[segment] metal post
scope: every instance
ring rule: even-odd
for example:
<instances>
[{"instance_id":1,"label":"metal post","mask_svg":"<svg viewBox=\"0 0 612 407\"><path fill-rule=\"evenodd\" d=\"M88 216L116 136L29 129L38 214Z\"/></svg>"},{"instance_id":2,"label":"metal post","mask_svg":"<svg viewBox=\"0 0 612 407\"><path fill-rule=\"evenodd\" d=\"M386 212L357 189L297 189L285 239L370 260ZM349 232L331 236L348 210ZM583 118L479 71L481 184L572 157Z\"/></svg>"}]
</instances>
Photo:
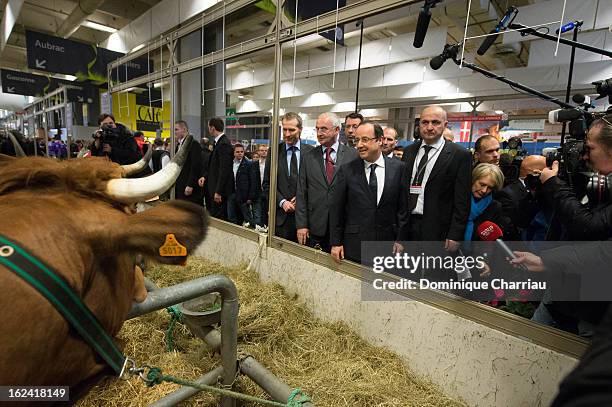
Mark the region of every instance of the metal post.
<instances>
[{"instance_id":1,"label":"metal post","mask_svg":"<svg viewBox=\"0 0 612 407\"><path fill-rule=\"evenodd\" d=\"M252 356L248 356L240 361L240 370L264 390L275 400L279 402L286 403L293 389L282 381L257 361ZM311 402L306 402L300 405L304 407L315 407Z\"/></svg>"},{"instance_id":2,"label":"metal post","mask_svg":"<svg viewBox=\"0 0 612 407\"><path fill-rule=\"evenodd\" d=\"M566 93L565 102L569 103L572 84L572 80L574 67L576 48L575 46L572 46L570 59L570 63ZM560 143L561 147L563 147L565 139L566 132L567 122L564 121L562 125L561 141ZM573 31L573 42L577 42L578 32L581 26L577 24Z\"/></svg>"},{"instance_id":3,"label":"metal post","mask_svg":"<svg viewBox=\"0 0 612 407\"><path fill-rule=\"evenodd\" d=\"M236 288L233 282L225 276L214 275L182 283L170 287L158 289L148 293L147 299L143 303L134 304L127 318L132 318L179 303L213 292L219 292L222 298L221 319L221 358L224 369L223 380L223 386L231 387L235 379L237 368L237 337L238 297ZM222 407L235 407L235 400L225 396L222 400Z\"/></svg>"},{"instance_id":4,"label":"metal post","mask_svg":"<svg viewBox=\"0 0 612 407\"><path fill-rule=\"evenodd\" d=\"M280 110L280 87L282 67L282 51L280 39L280 35L282 14L282 0L277 0L276 17L275 54L275 67L274 72L273 97L272 137L270 141L269 154L269 158L270 167L269 172L270 176L268 206L269 213L268 222L268 245L271 245L272 239L275 233L276 215L277 206L276 201L277 177L279 145L280 137L279 130Z\"/></svg>"},{"instance_id":5,"label":"metal post","mask_svg":"<svg viewBox=\"0 0 612 407\"><path fill-rule=\"evenodd\" d=\"M183 401L197 394L200 390L188 386L184 386L174 392L169 394L163 398L149 405L149 407L169 407L174 406ZM216 368L206 374L195 380L195 383L202 385L212 385L216 383L218 379L223 373L223 366L217 366Z\"/></svg>"},{"instance_id":6,"label":"metal post","mask_svg":"<svg viewBox=\"0 0 612 407\"><path fill-rule=\"evenodd\" d=\"M357 81L356 86L355 107L354 112L357 113L358 111L359 97L360 77L361 65L362 45L363 39L364 21L362 18L360 21L360 33L359 54L358 58Z\"/></svg>"}]
</instances>

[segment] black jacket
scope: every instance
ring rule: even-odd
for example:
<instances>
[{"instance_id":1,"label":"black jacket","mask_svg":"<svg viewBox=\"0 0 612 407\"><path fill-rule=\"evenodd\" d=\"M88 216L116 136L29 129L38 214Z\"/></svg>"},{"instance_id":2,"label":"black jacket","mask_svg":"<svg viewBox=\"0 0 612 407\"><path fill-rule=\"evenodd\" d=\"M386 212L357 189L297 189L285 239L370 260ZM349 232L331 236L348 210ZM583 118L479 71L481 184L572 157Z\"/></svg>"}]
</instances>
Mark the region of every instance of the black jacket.
<instances>
[{"instance_id":1,"label":"black jacket","mask_svg":"<svg viewBox=\"0 0 612 407\"><path fill-rule=\"evenodd\" d=\"M554 208L557 217L568 230L570 240L606 240L612 238L612 202L608 202L600 205L592 209L580 203L571 189L567 184L557 177L552 177L543 184L543 195L547 200L548 205Z\"/></svg>"},{"instance_id":2,"label":"black jacket","mask_svg":"<svg viewBox=\"0 0 612 407\"><path fill-rule=\"evenodd\" d=\"M494 198L501 203L503 212L509 219L508 229L503 231L507 240L520 240L520 234L521 230L529 227L533 219L541 208L537 198L529 191L527 187L518 180L507 185L500 191L494 193Z\"/></svg>"},{"instance_id":3,"label":"black jacket","mask_svg":"<svg viewBox=\"0 0 612 407\"><path fill-rule=\"evenodd\" d=\"M227 136L222 135L214 147L210 159L208 170L208 177L206 180L206 186L207 194L212 197L215 193L219 193L223 198L227 198L231 193L233 189L232 180L233 182L233 169L232 165L233 157L233 148Z\"/></svg>"},{"instance_id":4,"label":"black jacket","mask_svg":"<svg viewBox=\"0 0 612 407\"><path fill-rule=\"evenodd\" d=\"M243 158L236 173L235 180L233 176L234 186L235 198L238 203L244 203L248 201L254 202L257 195L257 190L259 187L258 179L254 179L254 174L252 170L252 162L245 158Z\"/></svg>"},{"instance_id":5,"label":"black jacket","mask_svg":"<svg viewBox=\"0 0 612 407\"><path fill-rule=\"evenodd\" d=\"M493 199L487 207L474 221L474 227L472 236L471 240L481 240L478 234L477 230L479 225L487 220L496 224L501 228L504 235L501 239L507 240L506 236L510 222L509 218L505 214L502 208L502 204L498 200Z\"/></svg>"},{"instance_id":6,"label":"black jacket","mask_svg":"<svg viewBox=\"0 0 612 407\"><path fill-rule=\"evenodd\" d=\"M116 139L111 139L108 144L111 146L111 151L108 155L109 159L114 162L123 165L135 163L141 158L138 146L131 133L125 126L120 123L116 124L118 131ZM107 154L103 152L103 144L101 143L99 148L96 148L95 143L92 143L90 148L92 156L104 156Z\"/></svg>"},{"instance_id":7,"label":"black jacket","mask_svg":"<svg viewBox=\"0 0 612 407\"><path fill-rule=\"evenodd\" d=\"M424 209L422 225L422 241L441 241L448 239L459 241L463 240L466 225L470 211L471 171L472 156L465 148L451 142L445 142L425 185L424 194ZM412 179L412 172L421 142L417 142L405 148L402 160L407 166L408 184ZM406 188L406 195L410 193L409 188Z\"/></svg>"},{"instance_id":8,"label":"black jacket","mask_svg":"<svg viewBox=\"0 0 612 407\"><path fill-rule=\"evenodd\" d=\"M207 148L201 148L201 164L202 169L201 176L207 178L208 178L209 167L211 155L212 155L211 151Z\"/></svg>"},{"instance_id":9,"label":"black jacket","mask_svg":"<svg viewBox=\"0 0 612 407\"><path fill-rule=\"evenodd\" d=\"M330 241L332 246L344 246L344 254L347 259L357 262L361 261L361 242L370 241L386 241L390 242L407 240L408 234L408 205L405 191L407 184L405 166L401 161L385 157L385 171L384 190L377 205L369 189L366 179L364 163L363 159L355 159L340 167L331 189L330 222Z\"/></svg>"},{"instance_id":10,"label":"black jacket","mask_svg":"<svg viewBox=\"0 0 612 407\"><path fill-rule=\"evenodd\" d=\"M201 172L201 149L198 143L192 140L187 158L180 173L175 185L175 195L176 199L188 200L198 204L202 205L202 188L199 187L198 182ZM192 194L188 196L185 195L185 188L188 186L194 189L193 190Z\"/></svg>"}]
</instances>

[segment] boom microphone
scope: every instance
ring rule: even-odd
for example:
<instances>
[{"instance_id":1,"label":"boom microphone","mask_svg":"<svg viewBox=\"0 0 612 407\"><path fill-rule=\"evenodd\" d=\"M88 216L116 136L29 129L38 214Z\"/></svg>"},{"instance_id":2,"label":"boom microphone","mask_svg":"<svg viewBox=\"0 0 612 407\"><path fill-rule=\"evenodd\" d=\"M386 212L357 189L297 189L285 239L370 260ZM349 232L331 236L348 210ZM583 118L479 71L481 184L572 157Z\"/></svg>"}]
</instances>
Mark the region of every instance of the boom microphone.
<instances>
[{"instance_id":1,"label":"boom microphone","mask_svg":"<svg viewBox=\"0 0 612 407\"><path fill-rule=\"evenodd\" d=\"M506 30L512 22L518 13L519 10L515 6L510 6L504 15L493 30L489 34L485 39L477 51L477 55L484 55L498 37L500 32Z\"/></svg>"},{"instance_id":2,"label":"boom microphone","mask_svg":"<svg viewBox=\"0 0 612 407\"><path fill-rule=\"evenodd\" d=\"M569 31L573 30L575 28L582 26L583 22L584 21L573 21L564 25L559 29L556 30L556 34L560 34L559 33L560 30L562 34Z\"/></svg>"},{"instance_id":3,"label":"boom microphone","mask_svg":"<svg viewBox=\"0 0 612 407\"><path fill-rule=\"evenodd\" d=\"M425 3L419 14L413 44L414 48L420 48L422 47L431 18L431 13L430 8L435 7L435 4L440 0L425 0Z\"/></svg>"},{"instance_id":4,"label":"boom microphone","mask_svg":"<svg viewBox=\"0 0 612 407\"><path fill-rule=\"evenodd\" d=\"M495 241L498 245L505 253L509 258L513 259L517 258L513 251L509 248L501 238L503 237L503 233L500 227L496 224L490 221L486 221L477 226L477 231L478 235L482 241ZM522 263L518 267L526 271L528 270Z\"/></svg>"},{"instance_id":5,"label":"boom microphone","mask_svg":"<svg viewBox=\"0 0 612 407\"><path fill-rule=\"evenodd\" d=\"M460 44L455 44L451 45L446 43L443 53L435 57L430 60L430 67L434 70L440 69L447 59L453 59L457 58L459 47Z\"/></svg>"}]
</instances>

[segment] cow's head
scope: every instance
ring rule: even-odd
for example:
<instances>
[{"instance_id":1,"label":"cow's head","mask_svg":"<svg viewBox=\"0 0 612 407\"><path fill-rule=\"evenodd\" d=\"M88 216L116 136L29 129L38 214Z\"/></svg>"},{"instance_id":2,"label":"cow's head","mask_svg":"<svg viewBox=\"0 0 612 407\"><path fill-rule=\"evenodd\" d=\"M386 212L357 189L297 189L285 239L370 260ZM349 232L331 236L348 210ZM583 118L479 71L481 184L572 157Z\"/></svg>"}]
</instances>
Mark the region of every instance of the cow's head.
<instances>
[{"instance_id":1,"label":"cow's head","mask_svg":"<svg viewBox=\"0 0 612 407\"><path fill-rule=\"evenodd\" d=\"M132 204L161 194L172 186L181 170L189 146L184 143L183 148L162 171L141 179L121 178L130 171L103 158L61 161L41 157L15 158L0 157L0 233L19 243L58 272L93 312L110 335L116 335L121 327L134 299L143 300L145 294L142 277L135 272L135 256L140 254L163 263L181 263L185 257L161 257L159 250L169 234L173 234L178 242L191 252L204 238L206 223L202 207L188 202L178 201L163 203L146 212L134 213ZM12 312L4 319L0 342L0 385L15 384L60 385L77 386L88 383L107 367L44 298L18 277L3 268L0 272L0 305Z\"/></svg>"}]
</instances>

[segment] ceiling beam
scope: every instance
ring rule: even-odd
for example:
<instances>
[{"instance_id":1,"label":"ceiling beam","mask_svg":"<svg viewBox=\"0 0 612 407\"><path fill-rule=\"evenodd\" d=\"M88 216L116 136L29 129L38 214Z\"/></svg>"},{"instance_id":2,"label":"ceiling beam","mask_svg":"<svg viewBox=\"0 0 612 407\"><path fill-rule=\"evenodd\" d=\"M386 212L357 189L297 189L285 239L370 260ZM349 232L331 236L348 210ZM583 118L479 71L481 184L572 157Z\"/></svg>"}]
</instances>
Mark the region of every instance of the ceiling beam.
<instances>
[{"instance_id":1,"label":"ceiling beam","mask_svg":"<svg viewBox=\"0 0 612 407\"><path fill-rule=\"evenodd\" d=\"M8 0L7 4L5 5L4 10L0 24L0 54L3 52L6 45L17 20L19 17L24 1L25 0Z\"/></svg>"}]
</instances>

